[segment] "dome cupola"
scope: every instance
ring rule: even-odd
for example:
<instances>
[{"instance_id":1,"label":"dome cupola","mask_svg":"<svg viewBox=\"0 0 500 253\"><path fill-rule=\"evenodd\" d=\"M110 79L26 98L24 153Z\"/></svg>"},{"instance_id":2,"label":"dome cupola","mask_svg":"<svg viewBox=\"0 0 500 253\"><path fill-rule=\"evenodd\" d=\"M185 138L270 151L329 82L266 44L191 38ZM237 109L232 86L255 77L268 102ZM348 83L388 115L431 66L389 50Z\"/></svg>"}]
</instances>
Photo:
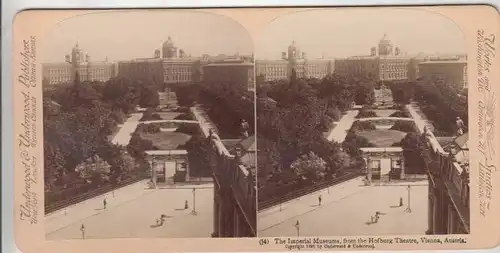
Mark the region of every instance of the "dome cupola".
<instances>
[{"instance_id":1,"label":"dome cupola","mask_svg":"<svg viewBox=\"0 0 500 253\"><path fill-rule=\"evenodd\" d=\"M169 36L167 40L167 41L164 42L162 48L162 52L163 58L176 58L177 56L177 49L171 37Z\"/></svg>"},{"instance_id":2,"label":"dome cupola","mask_svg":"<svg viewBox=\"0 0 500 253\"><path fill-rule=\"evenodd\" d=\"M379 53L379 55L383 56L392 55L393 51L393 45L391 41L391 40L388 39L387 34L384 34L383 38L379 41L378 49Z\"/></svg>"}]
</instances>

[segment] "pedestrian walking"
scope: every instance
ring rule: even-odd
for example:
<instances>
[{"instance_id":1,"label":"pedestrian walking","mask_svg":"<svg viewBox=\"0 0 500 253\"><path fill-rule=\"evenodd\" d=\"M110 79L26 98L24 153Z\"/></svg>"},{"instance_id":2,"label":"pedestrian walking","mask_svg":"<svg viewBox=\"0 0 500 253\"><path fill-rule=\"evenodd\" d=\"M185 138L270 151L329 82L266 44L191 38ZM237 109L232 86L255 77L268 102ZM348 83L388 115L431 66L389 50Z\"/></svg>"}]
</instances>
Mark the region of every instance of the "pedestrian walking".
<instances>
[{"instance_id":1,"label":"pedestrian walking","mask_svg":"<svg viewBox=\"0 0 500 253\"><path fill-rule=\"evenodd\" d=\"M378 210L375 215L375 223L377 223L379 219L380 212Z\"/></svg>"},{"instance_id":2,"label":"pedestrian walking","mask_svg":"<svg viewBox=\"0 0 500 253\"><path fill-rule=\"evenodd\" d=\"M321 206L322 198L322 197L320 194L318 198L319 206Z\"/></svg>"},{"instance_id":3,"label":"pedestrian walking","mask_svg":"<svg viewBox=\"0 0 500 253\"><path fill-rule=\"evenodd\" d=\"M186 199L185 202L184 209L186 210L190 207L188 206L188 202Z\"/></svg>"},{"instance_id":4,"label":"pedestrian walking","mask_svg":"<svg viewBox=\"0 0 500 253\"><path fill-rule=\"evenodd\" d=\"M402 207L403 205L403 199L404 198L400 197L399 202L399 207Z\"/></svg>"},{"instance_id":5,"label":"pedestrian walking","mask_svg":"<svg viewBox=\"0 0 500 253\"><path fill-rule=\"evenodd\" d=\"M104 198L103 203L104 209L108 208L107 207L107 202L106 198Z\"/></svg>"}]
</instances>

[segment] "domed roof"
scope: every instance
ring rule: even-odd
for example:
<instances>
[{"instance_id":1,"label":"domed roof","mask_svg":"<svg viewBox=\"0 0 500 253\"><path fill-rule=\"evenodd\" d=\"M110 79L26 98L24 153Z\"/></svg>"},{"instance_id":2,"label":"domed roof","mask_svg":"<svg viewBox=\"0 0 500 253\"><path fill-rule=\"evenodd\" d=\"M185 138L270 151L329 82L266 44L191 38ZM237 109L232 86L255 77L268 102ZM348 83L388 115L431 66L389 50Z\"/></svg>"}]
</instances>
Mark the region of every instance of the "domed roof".
<instances>
[{"instance_id":1,"label":"domed roof","mask_svg":"<svg viewBox=\"0 0 500 253\"><path fill-rule=\"evenodd\" d=\"M380 40L379 44L392 44L391 40L389 39L388 38L387 34L384 34L383 38Z\"/></svg>"},{"instance_id":2,"label":"domed roof","mask_svg":"<svg viewBox=\"0 0 500 253\"><path fill-rule=\"evenodd\" d=\"M174 43L171 37L169 36L167 40L167 42L166 40L163 44L164 49L166 47L174 47Z\"/></svg>"}]
</instances>

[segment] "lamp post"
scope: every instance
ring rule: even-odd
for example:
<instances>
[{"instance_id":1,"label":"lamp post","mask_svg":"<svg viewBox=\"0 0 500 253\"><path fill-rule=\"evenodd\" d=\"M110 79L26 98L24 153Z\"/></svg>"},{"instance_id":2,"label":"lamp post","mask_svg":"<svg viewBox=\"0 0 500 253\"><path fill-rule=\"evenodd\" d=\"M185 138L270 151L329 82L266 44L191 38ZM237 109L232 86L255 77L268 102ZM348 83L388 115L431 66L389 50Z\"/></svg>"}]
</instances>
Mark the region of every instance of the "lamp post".
<instances>
[{"instance_id":1,"label":"lamp post","mask_svg":"<svg viewBox=\"0 0 500 253\"><path fill-rule=\"evenodd\" d=\"M156 169L154 167L155 160L153 156L147 156L146 158L149 164L151 172L151 180L152 186L150 187L156 189L157 185L157 180Z\"/></svg>"},{"instance_id":2,"label":"lamp post","mask_svg":"<svg viewBox=\"0 0 500 253\"><path fill-rule=\"evenodd\" d=\"M411 213L411 186L409 185L407 186L408 196L408 205L405 211L409 213Z\"/></svg>"},{"instance_id":3,"label":"lamp post","mask_svg":"<svg viewBox=\"0 0 500 253\"><path fill-rule=\"evenodd\" d=\"M193 197L193 209L191 213L193 215L197 215L196 206L196 189L194 188L192 189Z\"/></svg>"}]
</instances>

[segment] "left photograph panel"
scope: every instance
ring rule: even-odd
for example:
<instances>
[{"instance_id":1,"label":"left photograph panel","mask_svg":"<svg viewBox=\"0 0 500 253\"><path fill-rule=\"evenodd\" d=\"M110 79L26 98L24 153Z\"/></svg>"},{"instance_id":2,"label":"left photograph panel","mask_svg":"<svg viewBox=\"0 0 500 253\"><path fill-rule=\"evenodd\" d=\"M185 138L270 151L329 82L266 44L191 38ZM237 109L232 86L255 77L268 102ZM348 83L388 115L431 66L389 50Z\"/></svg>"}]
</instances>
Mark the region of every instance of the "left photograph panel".
<instances>
[{"instance_id":1,"label":"left photograph panel","mask_svg":"<svg viewBox=\"0 0 500 253\"><path fill-rule=\"evenodd\" d=\"M45 226L46 240L77 240L123 238L171 238L256 237L256 201L254 113L255 81L252 37L238 22L224 16L192 10L112 11L75 16L60 23L47 34L40 45L40 59L42 63Z\"/></svg>"}]
</instances>

